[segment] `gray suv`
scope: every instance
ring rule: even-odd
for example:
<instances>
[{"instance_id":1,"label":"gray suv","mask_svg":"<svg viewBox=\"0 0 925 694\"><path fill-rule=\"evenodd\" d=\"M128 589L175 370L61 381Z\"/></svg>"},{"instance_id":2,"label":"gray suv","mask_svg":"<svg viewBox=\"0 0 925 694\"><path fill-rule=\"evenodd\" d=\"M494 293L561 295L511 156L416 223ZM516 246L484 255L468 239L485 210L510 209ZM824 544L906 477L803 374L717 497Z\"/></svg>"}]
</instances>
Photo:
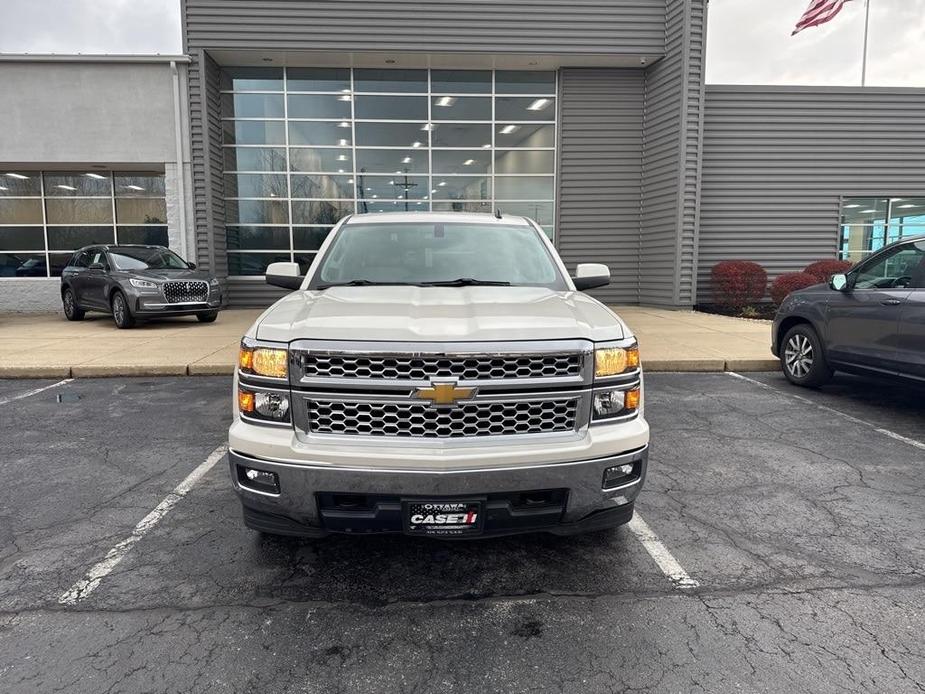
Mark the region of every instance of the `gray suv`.
<instances>
[{"instance_id":1,"label":"gray suv","mask_svg":"<svg viewBox=\"0 0 925 694\"><path fill-rule=\"evenodd\" d=\"M172 251L161 246L131 245L94 245L77 250L61 273L61 293L65 317L71 321L82 320L87 311L110 312L118 328L130 328L140 319L170 316L196 315L199 321L209 323L215 321L223 303L222 289L218 280L209 273L197 270L195 264L185 261Z\"/></svg>"},{"instance_id":2,"label":"gray suv","mask_svg":"<svg viewBox=\"0 0 925 694\"><path fill-rule=\"evenodd\" d=\"M885 247L844 274L834 275L828 284L821 284L791 293L780 306L773 325L772 351L780 360L784 376L794 384L815 387L827 382L836 370L866 374L905 377L925 383L925 236L905 239Z\"/></svg>"}]
</instances>

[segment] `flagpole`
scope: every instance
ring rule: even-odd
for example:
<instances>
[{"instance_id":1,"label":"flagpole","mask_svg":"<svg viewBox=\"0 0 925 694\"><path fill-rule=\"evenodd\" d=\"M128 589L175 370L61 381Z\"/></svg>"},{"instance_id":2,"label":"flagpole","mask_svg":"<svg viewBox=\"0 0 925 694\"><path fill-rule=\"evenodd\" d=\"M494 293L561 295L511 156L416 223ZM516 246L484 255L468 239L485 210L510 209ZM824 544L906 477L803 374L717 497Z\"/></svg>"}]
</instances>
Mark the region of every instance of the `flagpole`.
<instances>
[{"instance_id":1,"label":"flagpole","mask_svg":"<svg viewBox=\"0 0 925 694\"><path fill-rule=\"evenodd\" d=\"M870 4L871 0L866 0L865 24L864 29L863 49L861 85L862 87L866 86L867 59L868 55L868 40L869 30L870 8Z\"/></svg>"}]
</instances>

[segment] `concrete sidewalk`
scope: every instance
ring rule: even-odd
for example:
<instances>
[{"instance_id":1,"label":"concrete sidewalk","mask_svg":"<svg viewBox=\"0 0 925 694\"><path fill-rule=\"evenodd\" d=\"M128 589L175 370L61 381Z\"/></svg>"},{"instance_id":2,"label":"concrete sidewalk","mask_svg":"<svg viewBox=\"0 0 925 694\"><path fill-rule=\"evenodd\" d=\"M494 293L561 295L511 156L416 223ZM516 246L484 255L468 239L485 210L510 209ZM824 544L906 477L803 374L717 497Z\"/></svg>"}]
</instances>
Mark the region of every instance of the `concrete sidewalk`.
<instances>
[{"instance_id":1,"label":"concrete sidewalk","mask_svg":"<svg viewBox=\"0 0 925 694\"><path fill-rule=\"evenodd\" d=\"M240 338L261 309L235 309L222 312L214 324L201 324L194 318L178 318L143 324L132 330L117 330L109 316L89 313L83 322L67 322L61 314L0 314L0 377L61 377L196 375L232 374ZM765 321L749 321L699 313L630 306L613 308L627 321L639 338L644 366L648 371L740 371L777 369L777 362L769 352L770 324Z\"/></svg>"}]
</instances>

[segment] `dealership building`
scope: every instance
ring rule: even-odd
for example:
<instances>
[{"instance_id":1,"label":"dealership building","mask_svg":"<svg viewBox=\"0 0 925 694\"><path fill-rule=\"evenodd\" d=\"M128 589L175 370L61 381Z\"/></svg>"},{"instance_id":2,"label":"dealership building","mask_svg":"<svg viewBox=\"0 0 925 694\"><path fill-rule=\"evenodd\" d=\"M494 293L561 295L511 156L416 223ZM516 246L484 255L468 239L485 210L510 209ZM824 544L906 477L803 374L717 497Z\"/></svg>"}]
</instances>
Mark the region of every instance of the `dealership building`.
<instances>
[{"instance_id":1,"label":"dealership building","mask_svg":"<svg viewBox=\"0 0 925 694\"><path fill-rule=\"evenodd\" d=\"M234 306L263 306L280 294L261 280L267 263L289 259L307 267L331 226L347 214L394 210L495 211L532 217L552 236L568 268L586 260L609 264L614 281L595 295L610 302L687 308L710 300L709 273L723 259L757 260L774 276L827 257L861 258L893 239L925 232L925 89L704 85L706 0L433 0L422 2L371 0L186 0L181 4L184 53L176 56L0 55L0 272L0 311L56 309L60 303L58 276L74 248L93 243L161 243L220 275Z\"/></svg>"}]
</instances>

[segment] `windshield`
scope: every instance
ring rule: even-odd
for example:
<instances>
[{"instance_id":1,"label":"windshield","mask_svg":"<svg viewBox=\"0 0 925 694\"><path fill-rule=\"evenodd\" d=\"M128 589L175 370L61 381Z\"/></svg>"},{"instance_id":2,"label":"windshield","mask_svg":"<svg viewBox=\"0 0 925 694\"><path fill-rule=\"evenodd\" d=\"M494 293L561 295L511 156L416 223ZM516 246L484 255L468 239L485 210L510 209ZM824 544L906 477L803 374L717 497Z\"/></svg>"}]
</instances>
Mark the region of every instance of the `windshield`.
<instances>
[{"instance_id":1,"label":"windshield","mask_svg":"<svg viewBox=\"0 0 925 694\"><path fill-rule=\"evenodd\" d=\"M109 254L116 269L129 271L134 270L189 269L188 264L173 252L163 248L150 248L114 247L109 249Z\"/></svg>"},{"instance_id":2,"label":"windshield","mask_svg":"<svg viewBox=\"0 0 925 694\"><path fill-rule=\"evenodd\" d=\"M471 285L485 284L523 286L540 286L560 290L567 288L550 253L536 230L532 226L453 222L350 223L340 229L312 279L310 289L321 289L334 285L356 284Z\"/></svg>"}]
</instances>

